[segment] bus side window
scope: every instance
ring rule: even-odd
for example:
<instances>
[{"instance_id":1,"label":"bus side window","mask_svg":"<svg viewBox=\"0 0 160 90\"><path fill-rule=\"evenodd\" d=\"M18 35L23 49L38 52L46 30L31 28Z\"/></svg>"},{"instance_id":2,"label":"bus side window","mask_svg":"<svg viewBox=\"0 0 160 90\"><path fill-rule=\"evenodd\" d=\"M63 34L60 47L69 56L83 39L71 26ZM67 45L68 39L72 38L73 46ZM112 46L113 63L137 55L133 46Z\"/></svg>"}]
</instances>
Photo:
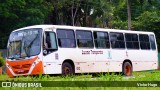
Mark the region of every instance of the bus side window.
<instances>
[{"instance_id":1,"label":"bus side window","mask_svg":"<svg viewBox=\"0 0 160 90\"><path fill-rule=\"evenodd\" d=\"M99 32L94 32L94 36L95 46L97 48L110 48L109 37L108 32L101 32L97 31Z\"/></svg>"},{"instance_id":2,"label":"bus side window","mask_svg":"<svg viewBox=\"0 0 160 90\"><path fill-rule=\"evenodd\" d=\"M140 46L142 50L149 50L150 48L149 36L146 34L139 34Z\"/></svg>"},{"instance_id":3,"label":"bus side window","mask_svg":"<svg viewBox=\"0 0 160 90\"><path fill-rule=\"evenodd\" d=\"M126 45L127 49L139 49L139 45L138 36L137 34L125 33L125 35Z\"/></svg>"},{"instance_id":4,"label":"bus side window","mask_svg":"<svg viewBox=\"0 0 160 90\"><path fill-rule=\"evenodd\" d=\"M110 32L109 36L110 34L110 38L111 46L114 50L114 48L119 49L124 49L125 47L125 45L123 33L114 32Z\"/></svg>"},{"instance_id":5,"label":"bus side window","mask_svg":"<svg viewBox=\"0 0 160 90\"><path fill-rule=\"evenodd\" d=\"M57 31L58 43L61 48L75 48L76 46L75 38L74 31L71 29L57 29Z\"/></svg>"},{"instance_id":6,"label":"bus side window","mask_svg":"<svg viewBox=\"0 0 160 90\"><path fill-rule=\"evenodd\" d=\"M152 50L156 50L156 47L154 35L149 35L150 37L150 42L151 48Z\"/></svg>"},{"instance_id":7,"label":"bus side window","mask_svg":"<svg viewBox=\"0 0 160 90\"><path fill-rule=\"evenodd\" d=\"M76 31L76 35L77 43L78 47L83 48L93 48L94 47L93 43L92 32L91 31L77 30Z\"/></svg>"}]
</instances>

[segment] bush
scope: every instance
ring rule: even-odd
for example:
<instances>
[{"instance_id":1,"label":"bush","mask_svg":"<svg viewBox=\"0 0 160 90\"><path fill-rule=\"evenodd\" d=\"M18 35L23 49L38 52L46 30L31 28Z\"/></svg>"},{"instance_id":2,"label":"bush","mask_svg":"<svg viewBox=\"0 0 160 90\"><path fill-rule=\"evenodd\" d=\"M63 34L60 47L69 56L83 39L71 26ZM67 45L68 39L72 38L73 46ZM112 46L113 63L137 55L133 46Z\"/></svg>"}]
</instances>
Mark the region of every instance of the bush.
<instances>
[{"instance_id":1,"label":"bush","mask_svg":"<svg viewBox=\"0 0 160 90\"><path fill-rule=\"evenodd\" d=\"M5 63L5 59L1 56L1 51L0 53L0 66L1 68L4 64Z\"/></svg>"}]
</instances>

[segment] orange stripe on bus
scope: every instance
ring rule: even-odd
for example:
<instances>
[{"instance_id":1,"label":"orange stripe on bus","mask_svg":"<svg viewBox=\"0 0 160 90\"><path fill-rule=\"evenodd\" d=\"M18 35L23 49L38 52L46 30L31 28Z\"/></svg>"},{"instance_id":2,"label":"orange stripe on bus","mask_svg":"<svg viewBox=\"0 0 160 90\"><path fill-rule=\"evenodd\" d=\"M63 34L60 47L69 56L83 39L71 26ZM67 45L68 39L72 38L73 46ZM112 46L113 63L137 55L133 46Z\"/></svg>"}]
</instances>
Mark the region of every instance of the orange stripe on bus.
<instances>
[{"instance_id":1,"label":"orange stripe on bus","mask_svg":"<svg viewBox=\"0 0 160 90\"><path fill-rule=\"evenodd\" d=\"M7 73L9 77L15 77L13 75L7 67L6 69Z\"/></svg>"},{"instance_id":2,"label":"orange stripe on bus","mask_svg":"<svg viewBox=\"0 0 160 90\"><path fill-rule=\"evenodd\" d=\"M42 65L42 61L41 61L37 64L36 65L33 70L32 69L31 75L41 74L45 74L44 73Z\"/></svg>"}]
</instances>

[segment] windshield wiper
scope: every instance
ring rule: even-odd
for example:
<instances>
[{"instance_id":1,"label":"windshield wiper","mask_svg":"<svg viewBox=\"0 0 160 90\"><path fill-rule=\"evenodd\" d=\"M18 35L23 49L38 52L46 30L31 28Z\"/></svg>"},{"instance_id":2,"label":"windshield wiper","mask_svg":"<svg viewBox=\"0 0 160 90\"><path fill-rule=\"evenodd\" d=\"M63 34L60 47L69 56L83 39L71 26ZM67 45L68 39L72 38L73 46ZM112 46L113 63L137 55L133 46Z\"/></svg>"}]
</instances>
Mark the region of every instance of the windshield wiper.
<instances>
[{"instance_id":1,"label":"windshield wiper","mask_svg":"<svg viewBox=\"0 0 160 90\"><path fill-rule=\"evenodd\" d=\"M12 60L16 58L12 57L10 58L8 58Z\"/></svg>"},{"instance_id":2,"label":"windshield wiper","mask_svg":"<svg viewBox=\"0 0 160 90\"><path fill-rule=\"evenodd\" d=\"M27 56L28 57L30 57L30 49L34 41L37 39L38 35L38 33L35 38L27 45L25 47L25 41L24 44L24 49Z\"/></svg>"},{"instance_id":3,"label":"windshield wiper","mask_svg":"<svg viewBox=\"0 0 160 90\"><path fill-rule=\"evenodd\" d=\"M14 58L17 60L21 60L26 58L24 57L23 57Z\"/></svg>"},{"instance_id":4,"label":"windshield wiper","mask_svg":"<svg viewBox=\"0 0 160 90\"><path fill-rule=\"evenodd\" d=\"M9 58L12 60L22 60L27 58L24 57L20 57L16 58Z\"/></svg>"}]
</instances>

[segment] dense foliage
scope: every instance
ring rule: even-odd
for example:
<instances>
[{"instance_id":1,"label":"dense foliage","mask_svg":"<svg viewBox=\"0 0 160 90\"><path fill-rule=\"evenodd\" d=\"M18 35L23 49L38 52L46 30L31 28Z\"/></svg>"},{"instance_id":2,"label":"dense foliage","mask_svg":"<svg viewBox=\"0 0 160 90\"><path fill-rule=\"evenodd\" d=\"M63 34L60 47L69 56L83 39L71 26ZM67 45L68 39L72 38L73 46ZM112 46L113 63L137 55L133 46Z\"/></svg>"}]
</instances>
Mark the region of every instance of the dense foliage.
<instances>
[{"instance_id":1,"label":"dense foliage","mask_svg":"<svg viewBox=\"0 0 160 90\"><path fill-rule=\"evenodd\" d=\"M0 3L0 44L0 48L6 48L6 46L7 40L11 31L18 28L27 26L37 24L41 24L45 23L44 21L47 17L49 13L53 10L53 6L49 3L43 0L1 0Z\"/></svg>"},{"instance_id":2,"label":"dense foliage","mask_svg":"<svg viewBox=\"0 0 160 90\"><path fill-rule=\"evenodd\" d=\"M127 2L127 0L1 0L0 3L0 44L0 48L6 48L6 45L8 37L11 31L18 28L31 25L40 24L69 25L78 26L97 27L123 29L127 29L128 27ZM160 34L160 0L131 0L131 29L134 30L152 31L156 33L158 45L160 46L160 36L157 35Z\"/></svg>"},{"instance_id":3,"label":"dense foliage","mask_svg":"<svg viewBox=\"0 0 160 90\"><path fill-rule=\"evenodd\" d=\"M1 51L0 54L0 67L1 67L5 64L5 60L1 55Z\"/></svg>"}]
</instances>

